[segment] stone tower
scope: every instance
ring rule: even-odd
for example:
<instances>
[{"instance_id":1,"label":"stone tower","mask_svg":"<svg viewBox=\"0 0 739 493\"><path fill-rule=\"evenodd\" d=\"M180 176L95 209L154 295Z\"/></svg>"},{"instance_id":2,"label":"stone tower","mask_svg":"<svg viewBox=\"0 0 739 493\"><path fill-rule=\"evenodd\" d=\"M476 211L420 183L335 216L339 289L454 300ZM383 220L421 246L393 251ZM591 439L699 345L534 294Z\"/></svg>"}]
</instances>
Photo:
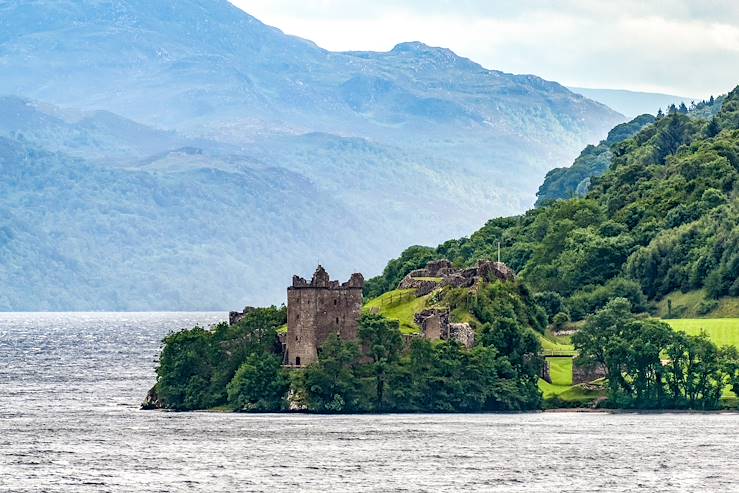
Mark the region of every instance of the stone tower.
<instances>
[{"instance_id":1,"label":"stone tower","mask_svg":"<svg viewBox=\"0 0 739 493\"><path fill-rule=\"evenodd\" d=\"M287 293L288 305L288 328L285 361L287 365L299 367L309 365L317 359L320 347L331 334L338 334L342 340L355 340L358 334L358 324L362 309L364 277L358 273L352 274L348 282L341 284L337 281L331 281L327 272L319 265L310 282L298 276L293 276L292 286L288 287Z\"/></svg>"}]
</instances>

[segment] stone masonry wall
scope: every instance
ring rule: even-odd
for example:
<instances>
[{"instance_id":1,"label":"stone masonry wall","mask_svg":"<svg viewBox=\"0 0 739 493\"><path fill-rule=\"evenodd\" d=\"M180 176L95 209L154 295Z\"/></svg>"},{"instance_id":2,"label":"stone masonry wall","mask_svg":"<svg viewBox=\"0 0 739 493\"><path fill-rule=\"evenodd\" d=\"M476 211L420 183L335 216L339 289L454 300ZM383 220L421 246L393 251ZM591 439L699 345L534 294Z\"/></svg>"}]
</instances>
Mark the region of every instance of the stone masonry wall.
<instances>
[{"instance_id":1,"label":"stone masonry wall","mask_svg":"<svg viewBox=\"0 0 739 493\"><path fill-rule=\"evenodd\" d=\"M299 277L294 277L292 286L288 288L288 323L286 364L293 366L307 366L316 360L321 346L331 334L338 334L342 340L355 340L358 335L358 325L363 303L363 279L361 274L354 274L348 282L340 285L335 281L330 281L327 273L319 266L310 283Z\"/></svg>"},{"instance_id":2,"label":"stone masonry wall","mask_svg":"<svg viewBox=\"0 0 739 493\"><path fill-rule=\"evenodd\" d=\"M589 366L591 367L580 365L576 357L573 362L573 386L582 383L588 383L606 376L605 370L601 365Z\"/></svg>"}]
</instances>

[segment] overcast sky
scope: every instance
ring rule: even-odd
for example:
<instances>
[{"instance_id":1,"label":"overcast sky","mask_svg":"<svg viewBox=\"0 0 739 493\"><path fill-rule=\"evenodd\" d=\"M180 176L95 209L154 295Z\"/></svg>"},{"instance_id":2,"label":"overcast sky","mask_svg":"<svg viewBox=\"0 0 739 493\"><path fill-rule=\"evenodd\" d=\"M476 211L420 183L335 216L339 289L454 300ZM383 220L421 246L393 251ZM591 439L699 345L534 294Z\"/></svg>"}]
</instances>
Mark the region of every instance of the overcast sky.
<instances>
[{"instance_id":1,"label":"overcast sky","mask_svg":"<svg viewBox=\"0 0 739 493\"><path fill-rule=\"evenodd\" d=\"M418 40L430 45L446 47L489 68L516 73L531 73L572 86L627 89L670 93L682 96L699 97L726 92L739 83L739 0L573 0L555 1L533 0L399 0L231 0L237 5L261 20L286 32L309 39L330 50L366 50L387 51L399 42Z\"/></svg>"}]
</instances>

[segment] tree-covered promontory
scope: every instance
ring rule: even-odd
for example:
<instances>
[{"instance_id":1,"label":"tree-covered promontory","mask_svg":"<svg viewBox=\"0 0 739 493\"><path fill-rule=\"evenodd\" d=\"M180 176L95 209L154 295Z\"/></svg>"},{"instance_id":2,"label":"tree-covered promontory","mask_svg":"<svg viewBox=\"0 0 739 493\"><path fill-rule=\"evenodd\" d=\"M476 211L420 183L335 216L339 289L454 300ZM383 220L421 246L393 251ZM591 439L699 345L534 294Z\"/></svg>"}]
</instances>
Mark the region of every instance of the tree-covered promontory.
<instances>
[{"instance_id":1,"label":"tree-covered promontory","mask_svg":"<svg viewBox=\"0 0 739 493\"><path fill-rule=\"evenodd\" d=\"M536 305L523 298L520 285L505 286L498 282L484 287L473 304L481 319L480 339L474 347L466 348L454 341L430 341L420 337L402 338L398 322L374 313L367 313L359 320L359 340L347 341L331 335L322 347L317 361L303 369L282 367L282 348L278 343L277 330L286 321L284 307L257 308L235 325L220 324L209 330L197 328L175 332L165 338L150 406L179 410L191 410L221 407L233 410L271 412L290 410L327 413L392 412L472 412L540 409L542 397L537 385L541 369L539 340L531 332L529 321L536 313Z\"/></svg>"},{"instance_id":2,"label":"tree-covered promontory","mask_svg":"<svg viewBox=\"0 0 739 493\"><path fill-rule=\"evenodd\" d=\"M580 365L597 365L606 371L604 405L614 407L716 409L726 389L739 390L739 355L734 347L719 347L703 335L694 336L673 332L667 324L649 316L664 299L672 315L671 298L680 293L700 293L702 313L708 314L724 301L739 298L739 86L721 99L721 109L704 119L676 109L641 127L638 132L608 146L609 167L601 177L591 177L586 196L553 201L519 216L492 219L470 237L450 240L436 247L413 246L388 263L382 274L365 283L366 308L375 307L408 273L442 257L461 269L498 256L519 274L516 280L484 282L472 288L442 287L430 293L422 306L443 306L454 322L466 322L474 332L474 345L466 349L455 342L403 336L398 322L366 309L356 342L330 337L320 350L318 360L304 369L281 367L282 355L277 333L286 321L286 308L257 308L236 325L221 324L210 330L197 328L170 334L165 340L151 401L161 407L183 410L220 407L248 411L371 412L469 412L538 409L544 404L538 384L543 364L542 340L547 331L569 327ZM630 134L634 127L615 129L613 135Z\"/></svg>"}]
</instances>

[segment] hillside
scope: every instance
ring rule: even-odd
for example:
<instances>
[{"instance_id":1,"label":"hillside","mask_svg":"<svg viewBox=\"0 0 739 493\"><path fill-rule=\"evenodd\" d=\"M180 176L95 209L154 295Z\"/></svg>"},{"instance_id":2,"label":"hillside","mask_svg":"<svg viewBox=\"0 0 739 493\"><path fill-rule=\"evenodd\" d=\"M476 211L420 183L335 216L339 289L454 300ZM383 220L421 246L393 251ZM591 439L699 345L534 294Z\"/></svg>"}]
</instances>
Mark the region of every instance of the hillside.
<instances>
[{"instance_id":1,"label":"hillside","mask_svg":"<svg viewBox=\"0 0 739 493\"><path fill-rule=\"evenodd\" d=\"M674 292L703 289L708 299L739 296L739 196L739 86L728 94L720 111L709 121L677 113L665 116L618 145L610 169L601 177L593 180L589 193L583 198L556 201L520 216L493 219L468 238L447 241L436 248L412 247L388 264L382 276L368 281L366 290L369 297L394 287L406 273L436 258L448 258L458 265L470 265L478 259L495 257L497 241L501 241L502 257L542 299L551 317L561 311L573 320L581 320L616 296L628 297L635 311L646 311L652 303Z\"/></svg>"},{"instance_id":2,"label":"hillside","mask_svg":"<svg viewBox=\"0 0 739 493\"><path fill-rule=\"evenodd\" d=\"M543 183L538 189L536 207L554 200L583 196L588 192L592 178L601 176L611 166L616 145L633 136L647 125L662 117L665 112L658 112L657 117L647 114L641 115L629 122L617 126L609 132L608 136L596 146L587 146L570 167L556 168L548 172ZM684 105L679 108L673 105L667 108L668 112L685 114L691 118L709 120L715 116L721 108L724 100L724 96L694 103L689 107Z\"/></svg>"},{"instance_id":3,"label":"hillside","mask_svg":"<svg viewBox=\"0 0 739 493\"><path fill-rule=\"evenodd\" d=\"M281 280L290 276L290 265L304 262L303 253L314 248L327 252L324 258L331 262L349 262L332 248L335 240L321 232L321 219L350 230L362 220L346 213L334 198L322 195L306 178L283 169L242 166L238 173L212 169L194 169L162 174L102 167L64 154L49 152L26 143L0 138L0 310L135 310L139 309L170 310L191 307L214 310L243 304L244 291L233 288L247 283L251 291L283 291L267 271ZM344 243L348 249L369 255L374 243L357 237ZM287 214L285 203L301 210L300 216ZM266 248L270 241L282 241L280 248ZM253 260L258 251L261 264ZM285 235L283 228L290 228L291 235Z\"/></svg>"},{"instance_id":4,"label":"hillside","mask_svg":"<svg viewBox=\"0 0 739 493\"><path fill-rule=\"evenodd\" d=\"M230 137L244 141L267 130L289 133L316 131L353 135L359 130L366 137L381 135L399 142L406 140L395 131L397 127L441 126L437 129L457 128L456 136L477 130L493 135L532 133L531 142L559 127L574 141L591 138L619 116L605 107L574 94L558 84L527 75L519 76L487 69L448 50L430 47L418 42L402 43L386 53L364 52L334 53L268 26L223 0L152 1L123 0L112 3L93 1L12 1L2 3L3 34L0 38L0 56L4 69L0 92L82 109L105 109L150 125L194 129L217 129L244 132ZM49 81L44 85L32 84L39 79Z\"/></svg>"},{"instance_id":5,"label":"hillside","mask_svg":"<svg viewBox=\"0 0 739 493\"><path fill-rule=\"evenodd\" d=\"M597 145L589 145L583 150L570 167L558 168L549 171L537 193L537 206L556 200L583 196L587 194L592 178L600 176L610 167L612 158L611 147L632 137L646 126L655 122L655 116L644 114L628 122L617 126L609 132L607 137Z\"/></svg>"},{"instance_id":6,"label":"hillside","mask_svg":"<svg viewBox=\"0 0 739 493\"><path fill-rule=\"evenodd\" d=\"M284 295L281 285L270 282L310 268L318 258L342 277L355 270L379 273L386 259L412 241L435 243L478 227L492 214L515 214L530 206L538 183L551 167L572 161L585 144L598 141L622 116L553 82L491 70L446 49L415 42L401 43L388 52L331 52L266 25L223 0L27 1L0 2L0 95L0 134L6 147L0 208L3 212L5 270L15 283L3 282L0 309L223 309L246 304L279 302ZM83 166L85 179L59 188L63 173ZM68 200L63 190L79 188L84 181L85 191ZM40 267L62 264L53 279ZM32 249L13 243L21 238L34 238Z\"/></svg>"}]
</instances>

